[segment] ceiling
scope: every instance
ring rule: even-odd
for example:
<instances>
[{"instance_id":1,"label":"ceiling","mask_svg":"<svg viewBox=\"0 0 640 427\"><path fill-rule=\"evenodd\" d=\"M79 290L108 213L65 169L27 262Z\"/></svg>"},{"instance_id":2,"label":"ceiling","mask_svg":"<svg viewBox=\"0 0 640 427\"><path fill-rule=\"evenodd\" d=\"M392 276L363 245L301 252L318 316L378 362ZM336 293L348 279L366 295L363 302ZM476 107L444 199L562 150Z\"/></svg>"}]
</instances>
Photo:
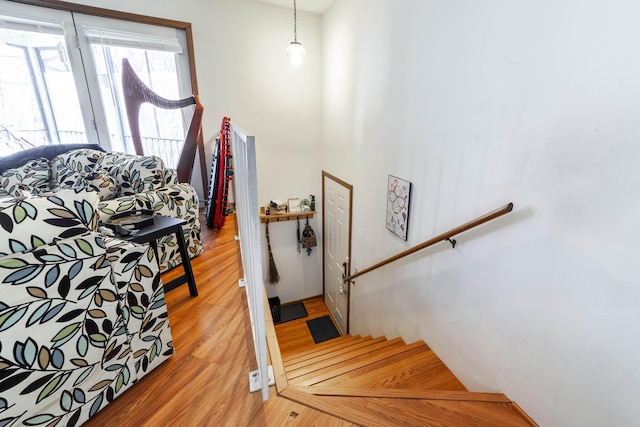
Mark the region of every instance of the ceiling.
<instances>
[{"instance_id":1,"label":"ceiling","mask_svg":"<svg viewBox=\"0 0 640 427\"><path fill-rule=\"evenodd\" d=\"M296 6L297 10L302 11L323 15L331 6L336 0L296 0ZM290 8L293 9L293 0L255 0L257 1Z\"/></svg>"}]
</instances>

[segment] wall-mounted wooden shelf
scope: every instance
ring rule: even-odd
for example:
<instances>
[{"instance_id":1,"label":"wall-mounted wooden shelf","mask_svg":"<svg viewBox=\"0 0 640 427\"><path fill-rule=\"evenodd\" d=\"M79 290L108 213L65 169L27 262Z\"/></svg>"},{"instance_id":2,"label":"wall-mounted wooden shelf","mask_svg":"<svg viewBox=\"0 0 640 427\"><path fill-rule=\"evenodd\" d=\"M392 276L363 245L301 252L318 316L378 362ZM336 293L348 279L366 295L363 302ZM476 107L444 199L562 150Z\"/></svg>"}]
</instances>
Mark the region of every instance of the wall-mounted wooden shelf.
<instances>
[{"instance_id":1,"label":"wall-mounted wooden shelf","mask_svg":"<svg viewBox=\"0 0 640 427\"><path fill-rule=\"evenodd\" d=\"M312 218L317 211L311 211L292 213L273 213L269 215L266 215L264 205L260 209L260 222L263 223L267 222L267 219L270 222L289 221L299 219L303 219Z\"/></svg>"}]
</instances>

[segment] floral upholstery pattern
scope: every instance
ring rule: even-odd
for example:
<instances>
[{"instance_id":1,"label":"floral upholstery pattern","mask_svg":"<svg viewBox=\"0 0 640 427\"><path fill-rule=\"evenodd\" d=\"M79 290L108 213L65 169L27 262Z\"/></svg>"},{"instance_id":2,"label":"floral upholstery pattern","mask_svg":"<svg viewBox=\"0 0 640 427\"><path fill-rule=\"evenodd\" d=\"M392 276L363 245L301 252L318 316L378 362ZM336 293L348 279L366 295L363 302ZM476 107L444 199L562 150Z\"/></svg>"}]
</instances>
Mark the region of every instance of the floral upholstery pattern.
<instances>
[{"instance_id":1,"label":"floral upholstery pattern","mask_svg":"<svg viewBox=\"0 0 640 427\"><path fill-rule=\"evenodd\" d=\"M164 170L164 162L156 156L141 156L119 153L106 154L100 151L89 149L79 149L64 153L54 158L51 163L51 173L52 187L71 188L78 185L79 180L86 179L86 177L97 173L108 174L112 176L116 182L115 196L130 195L161 188L163 184Z\"/></svg>"},{"instance_id":2,"label":"floral upholstery pattern","mask_svg":"<svg viewBox=\"0 0 640 427\"><path fill-rule=\"evenodd\" d=\"M107 257L112 267L122 309L122 314L128 334L137 379L139 380L173 353L173 346L168 317L164 300L164 290L153 251L148 245L141 245L107 237L105 243L108 253Z\"/></svg>"},{"instance_id":3,"label":"floral upholstery pattern","mask_svg":"<svg viewBox=\"0 0 640 427\"><path fill-rule=\"evenodd\" d=\"M20 196L31 193L36 194L69 190L85 196L90 192L97 192L101 201L98 208L100 221L105 222L114 214L144 209L148 209L160 214L186 220L183 230L184 238L191 258L202 252L201 234L198 210L198 197L195 189L188 184L178 184L176 170L166 169L162 160L154 156L140 156L117 153L106 153L93 149L84 148L69 151L58 155L49 161L45 158L30 162L19 168L6 170L2 175L0 186L0 196ZM174 235L158 240L158 253L161 271L165 271L181 263Z\"/></svg>"},{"instance_id":4,"label":"floral upholstery pattern","mask_svg":"<svg viewBox=\"0 0 640 427\"><path fill-rule=\"evenodd\" d=\"M98 167L108 170L116 179L117 185L117 196L121 196L132 195L158 189L163 186L164 166L164 162L159 158L155 156L139 156L117 153L102 155L98 162Z\"/></svg>"},{"instance_id":5,"label":"floral upholstery pattern","mask_svg":"<svg viewBox=\"0 0 640 427\"><path fill-rule=\"evenodd\" d=\"M162 285L154 254L148 247L104 237L92 228L97 224L96 215L91 206L73 199L73 191L62 194L1 200L3 229L13 231L0 233L0 241L4 254L0 256L0 426L27 425L33 426L80 425L174 353ZM68 229L76 229L70 236L66 234Z\"/></svg>"},{"instance_id":6,"label":"floral upholstery pattern","mask_svg":"<svg viewBox=\"0 0 640 427\"><path fill-rule=\"evenodd\" d=\"M110 200L116 196L117 188L116 179L106 170L99 169L82 176L74 183L73 188L77 188L84 189L98 193L100 200Z\"/></svg>"},{"instance_id":7,"label":"floral upholstery pattern","mask_svg":"<svg viewBox=\"0 0 640 427\"><path fill-rule=\"evenodd\" d=\"M85 414L91 416L109 401L133 384L135 372L126 333L122 318L118 312L118 300L101 238L97 233L89 233L61 241L58 245L46 245L33 252L11 255L0 259L0 280L4 289L0 302L2 347L0 351L0 364L3 380L0 386L0 406L6 406L0 415L7 424L47 425L55 420L69 416L79 421L85 406Z\"/></svg>"},{"instance_id":8,"label":"floral upholstery pattern","mask_svg":"<svg viewBox=\"0 0 640 427\"><path fill-rule=\"evenodd\" d=\"M164 177L163 186L171 186L177 184L179 184L177 172L175 169L166 169Z\"/></svg>"},{"instance_id":9,"label":"floral upholstery pattern","mask_svg":"<svg viewBox=\"0 0 640 427\"><path fill-rule=\"evenodd\" d=\"M96 150L88 149L80 149L67 152L57 156L51 160L50 175L50 188L55 191L60 188L73 188L78 181L88 174L92 173L96 168L96 164L104 153Z\"/></svg>"},{"instance_id":10,"label":"floral upholstery pattern","mask_svg":"<svg viewBox=\"0 0 640 427\"><path fill-rule=\"evenodd\" d=\"M42 158L30 161L21 167L17 168L7 169L1 174L0 183L0 195L5 195L22 196L24 191L28 191L34 194L45 192L49 190L49 161L45 158Z\"/></svg>"},{"instance_id":11,"label":"floral upholstery pattern","mask_svg":"<svg viewBox=\"0 0 640 427\"><path fill-rule=\"evenodd\" d=\"M59 193L41 197L20 197L13 199L0 199L0 239L0 256L16 253L26 252L57 240L76 236L96 229L98 220L95 209L98 200L95 193L77 194L68 190Z\"/></svg>"}]
</instances>

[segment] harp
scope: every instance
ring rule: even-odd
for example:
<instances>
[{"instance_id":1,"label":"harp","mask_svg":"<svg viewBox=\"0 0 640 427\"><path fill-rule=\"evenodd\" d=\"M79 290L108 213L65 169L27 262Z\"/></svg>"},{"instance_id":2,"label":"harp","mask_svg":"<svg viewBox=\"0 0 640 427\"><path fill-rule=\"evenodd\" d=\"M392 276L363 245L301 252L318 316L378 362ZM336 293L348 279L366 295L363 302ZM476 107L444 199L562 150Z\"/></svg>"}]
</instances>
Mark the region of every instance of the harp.
<instances>
[{"instance_id":1,"label":"harp","mask_svg":"<svg viewBox=\"0 0 640 427\"><path fill-rule=\"evenodd\" d=\"M140 80L126 58L123 58L122 82L126 111L136 155L145 155L140 134L139 121L139 112L142 105L147 102L159 108L168 109L181 109L192 105L196 106L186 135L184 144L176 168L179 182L186 183L190 182L197 149L199 152L201 172L206 195L207 187L204 153L204 147L200 133L203 111L203 107L200 103L197 95L178 100L165 99L154 92Z\"/></svg>"}]
</instances>

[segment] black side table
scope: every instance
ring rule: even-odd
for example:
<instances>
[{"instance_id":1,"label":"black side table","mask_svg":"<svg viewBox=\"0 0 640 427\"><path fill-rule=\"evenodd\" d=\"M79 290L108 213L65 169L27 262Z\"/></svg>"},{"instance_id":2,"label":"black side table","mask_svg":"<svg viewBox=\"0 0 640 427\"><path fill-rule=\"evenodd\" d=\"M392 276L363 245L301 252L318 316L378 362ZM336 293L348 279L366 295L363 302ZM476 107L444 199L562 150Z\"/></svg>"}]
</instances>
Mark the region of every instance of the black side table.
<instances>
[{"instance_id":1,"label":"black side table","mask_svg":"<svg viewBox=\"0 0 640 427\"><path fill-rule=\"evenodd\" d=\"M153 250L159 263L156 240L172 233L176 236L178 247L181 257L184 274L164 284L165 293L187 282L191 296L198 296L196 284L182 231L182 225L186 223L186 220L159 215L154 215L154 224L140 229L137 233L124 236L117 234L118 239L141 244L148 243Z\"/></svg>"}]
</instances>

